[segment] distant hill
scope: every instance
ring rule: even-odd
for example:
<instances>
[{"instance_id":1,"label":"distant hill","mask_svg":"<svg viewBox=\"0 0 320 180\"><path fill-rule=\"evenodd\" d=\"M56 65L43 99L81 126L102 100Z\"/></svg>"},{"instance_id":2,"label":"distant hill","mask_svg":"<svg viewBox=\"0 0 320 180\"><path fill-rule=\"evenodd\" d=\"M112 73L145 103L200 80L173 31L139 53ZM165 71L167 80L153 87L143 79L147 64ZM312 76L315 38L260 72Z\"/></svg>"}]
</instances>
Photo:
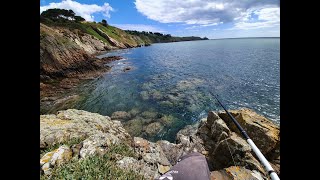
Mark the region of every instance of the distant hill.
<instances>
[{"instance_id":1,"label":"distant hill","mask_svg":"<svg viewBox=\"0 0 320 180\"><path fill-rule=\"evenodd\" d=\"M132 35L138 36L143 40L146 42L153 43L164 43L171 42L186 41L203 40L208 40L207 36L203 38L194 36L182 37L171 36L170 34L164 34L157 32L151 32L141 31L143 32L128 30L126 30L124 31Z\"/></svg>"}]
</instances>

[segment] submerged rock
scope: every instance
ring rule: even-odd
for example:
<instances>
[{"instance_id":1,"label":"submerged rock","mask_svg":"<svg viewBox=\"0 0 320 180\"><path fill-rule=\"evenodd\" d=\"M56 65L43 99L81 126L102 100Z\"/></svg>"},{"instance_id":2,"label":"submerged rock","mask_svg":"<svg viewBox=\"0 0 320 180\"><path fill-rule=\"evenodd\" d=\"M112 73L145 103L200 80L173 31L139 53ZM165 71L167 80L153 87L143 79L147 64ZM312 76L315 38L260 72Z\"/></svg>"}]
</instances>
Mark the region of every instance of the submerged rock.
<instances>
[{"instance_id":1,"label":"submerged rock","mask_svg":"<svg viewBox=\"0 0 320 180\"><path fill-rule=\"evenodd\" d=\"M180 90L194 89L195 88L205 82L203 81L205 80L203 80L196 78L188 78L188 79L180 81L177 83L176 88Z\"/></svg>"},{"instance_id":2,"label":"submerged rock","mask_svg":"<svg viewBox=\"0 0 320 180\"><path fill-rule=\"evenodd\" d=\"M163 125L159 122L154 122L144 127L144 131L146 132L148 136L153 136L157 134L163 129Z\"/></svg>"},{"instance_id":3,"label":"submerged rock","mask_svg":"<svg viewBox=\"0 0 320 180\"><path fill-rule=\"evenodd\" d=\"M158 114L157 112L153 111L143 111L145 112L141 113L141 116L146 119L156 119Z\"/></svg>"},{"instance_id":4,"label":"submerged rock","mask_svg":"<svg viewBox=\"0 0 320 180\"><path fill-rule=\"evenodd\" d=\"M123 59L123 57L119 56L107 56L109 57L104 57L100 59L105 63L108 63L109 62Z\"/></svg>"},{"instance_id":5,"label":"submerged rock","mask_svg":"<svg viewBox=\"0 0 320 180\"><path fill-rule=\"evenodd\" d=\"M164 116L160 118L160 122L164 124L166 126L170 126L175 120L175 118L171 115L164 115Z\"/></svg>"},{"instance_id":6,"label":"submerged rock","mask_svg":"<svg viewBox=\"0 0 320 180\"><path fill-rule=\"evenodd\" d=\"M147 91L142 91L141 90L140 95L143 100L148 100L149 99L149 95Z\"/></svg>"},{"instance_id":7,"label":"submerged rock","mask_svg":"<svg viewBox=\"0 0 320 180\"><path fill-rule=\"evenodd\" d=\"M128 113L132 116L130 117L134 117L138 115L141 111L137 108L135 108L131 109Z\"/></svg>"},{"instance_id":8,"label":"submerged rock","mask_svg":"<svg viewBox=\"0 0 320 180\"><path fill-rule=\"evenodd\" d=\"M128 113L124 111L117 111L113 113L112 112L111 119L114 120L127 120L131 118L131 115Z\"/></svg>"},{"instance_id":9,"label":"submerged rock","mask_svg":"<svg viewBox=\"0 0 320 180\"><path fill-rule=\"evenodd\" d=\"M142 134L143 130L143 119L138 117L139 118L137 118L130 120L125 123L124 122L124 127L131 136L140 136Z\"/></svg>"},{"instance_id":10,"label":"submerged rock","mask_svg":"<svg viewBox=\"0 0 320 180\"><path fill-rule=\"evenodd\" d=\"M126 72L132 69L132 67L125 67L123 70L123 72Z\"/></svg>"}]
</instances>

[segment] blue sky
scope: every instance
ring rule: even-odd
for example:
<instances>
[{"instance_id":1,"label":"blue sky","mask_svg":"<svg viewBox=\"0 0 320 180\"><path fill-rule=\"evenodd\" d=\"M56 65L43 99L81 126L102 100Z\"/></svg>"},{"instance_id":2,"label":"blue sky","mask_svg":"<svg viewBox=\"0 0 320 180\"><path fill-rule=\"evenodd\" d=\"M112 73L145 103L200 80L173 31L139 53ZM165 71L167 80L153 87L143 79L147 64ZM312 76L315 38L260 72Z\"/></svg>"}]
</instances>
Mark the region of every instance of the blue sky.
<instances>
[{"instance_id":1,"label":"blue sky","mask_svg":"<svg viewBox=\"0 0 320 180\"><path fill-rule=\"evenodd\" d=\"M226 38L249 37L280 37L280 13L279 0L40 0L40 13L47 9L53 8L72 9L76 14L81 16L88 21L94 21L99 22L103 19L107 20L109 24L120 28L133 30L159 32L176 36L191 36L191 35L203 37L205 36L211 39Z\"/></svg>"}]
</instances>

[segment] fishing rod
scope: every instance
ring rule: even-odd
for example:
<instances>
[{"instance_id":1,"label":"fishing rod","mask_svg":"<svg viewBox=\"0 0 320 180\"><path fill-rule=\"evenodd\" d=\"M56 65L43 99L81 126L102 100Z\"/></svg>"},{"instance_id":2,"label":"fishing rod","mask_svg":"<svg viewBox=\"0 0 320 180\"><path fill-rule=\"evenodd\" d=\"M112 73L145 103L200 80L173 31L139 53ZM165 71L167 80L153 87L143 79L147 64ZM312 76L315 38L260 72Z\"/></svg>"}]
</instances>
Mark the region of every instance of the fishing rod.
<instances>
[{"instance_id":1,"label":"fishing rod","mask_svg":"<svg viewBox=\"0 0 320 180\"><path fill-rule=\"evenodd\" d=\"M273 169L268 161L261 152L250 138L245 131L240 125L236 119L231 115L225 107L215 95L213 95L215 98L225 111L232 120L233 122L237 127L240 131L243 136L251 147L255 154L256 154L260 161L264 166L270 176L272 180L280 180L280 179Z\"/></svg>"}]
</instances>

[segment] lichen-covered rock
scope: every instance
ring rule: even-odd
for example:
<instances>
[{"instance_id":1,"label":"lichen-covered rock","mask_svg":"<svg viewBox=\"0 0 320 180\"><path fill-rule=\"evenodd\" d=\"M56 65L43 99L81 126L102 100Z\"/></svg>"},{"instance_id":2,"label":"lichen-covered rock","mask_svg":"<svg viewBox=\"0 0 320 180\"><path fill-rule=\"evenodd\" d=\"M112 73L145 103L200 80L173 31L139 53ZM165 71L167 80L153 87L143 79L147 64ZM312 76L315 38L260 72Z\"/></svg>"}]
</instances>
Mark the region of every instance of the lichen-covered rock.
<instances>
[{"instance_id":1,"label":"lichen-covered rock","mask_svg":"<svg viewBox=\"0 0 320 180\"><path fill-rule=\"evenodd\" d=\"M170 170L170 166L164 166L160 164L158 164L158 170L161 175L165 173Z\"/></svg>"},{"instance_id":2,"label":"lichen-covered rock","mask_svg":"<svg viewBox=\"0 0 320 180\"><path fill-rule=\"evenodd\" d=\"M264 173L264 169L263 168L260 164L251 154L251 148L247 142L240 137L235 133L234 132L229 136L225 136L225 138L221 139L210 156L212 157L210 159L211 161L214 169L220 169L234 165L249 166L253 169L261 171Z\"/></svg>"},{"instance_id":3,"label":"lichen-covered rock","mask_svg":"<svg viewBox=\"0 0 320 180\"><path fill-rule=\"evenodd\" d=\"M125 170L131 171L130 170L142 175L146 179L153 179L159 176L161 176L160 175L156 166L152 164L145 163L142 159L140 160L135 159L132 157L124 157L123 159L119 160L116 162L117 166Z\"/></svg>"},{"instance_id":4,"label":"lichen-covered rock","mask_svg":"<svg viewBox=\"0 0 320 180\"><path fill-rule=\"evenodd\" d=\"M61 146L55 151L50 160L50 164L53 166L60 165L67 162L71 160L72 156L72 151L68 146L64 145L62 146Z\"/></svg>"},{"instance_id":5,"label":"lichen-covered rock","mask_svg":"<svg viewBox=\"0 0 320 180\"><path fill-rule=\"evenodd\" d=\"M280 128L269 120L263 116L258 114L252 110L248 109L242 109L238 110L231 110L229 111L237 120L257 146L263 154L266 154L276 148L277 144L280 140L279 133L280 135ZM231 130L239 134L240 134L239 130L236 127L232 121L227 115L225 112L219 112L218 114L226 123Z\"/></svg>"},{"instance_id":6,"label":"lichen-covered rock","mask_svg":"<svg viewBox=\"0 0 320 180\"><path fill-rule=\"evenodd\" d=\"M84 158L90 155L99 154L103 154L106 152L107 148L113 144L119 144L120 142L119 138L116 136L110 133L99 133L94 135L93 135L83 141L83 145L80 151L80 157L83 158Z\"/></svg>"},{"instance_id":7,"label":"lichen-covered rock","mask_svg":"<svg viewBox=\"0 0 320 180\"><path fill-rule=\"evenodd\" d=\"M72 151L68 146L64 145L52 151L45 154L40 160L40 165L42 170L45 175L50 175L52 167L56 166L69 162L72 158Z\"/></svg>"},{"instance_id":8,"label":"lichen-covered rock","mask_svg":"<svg viewBox=\"0 0 320 180\"><path fill-rule=\"evenodd\" d=\"M216 171L211 172L211 180L263 180L265 179L263 175L260 173L254 170L252 171L247 169L243 167L236 166L232 166L222 170Z\"/></svg>"},{"instance_id":9,"label":"lichen-covered rock","mask_svg":"<svg viewBox=\"0 0 320 180\"><path fill-rule=\"evenodd\" d=\"M130 157L126 157L122 158L123 159L117 161L116 164L120 167L124 169L131 170L136 170L137 168L138 160L134 159L136 158Z\"/></svg>"},{"instance_id":10,"label":"lichen-covered rock","mask_svg":"<svg viewBox=\"0 0 320 180\"><path fill-rule=\"evenodd\" d=\"M109 117L100 115L101 114L87 112L87 111L72 109L67 109L69 110L59 111L56 116L55 114L47 115L40 115L40 148L44 148L49 145L54 145L59 143L63 143L72 139L83 139L87 138L92 135L102 133L109 133L117 137L122 141L131 142L131 137L125 130L122 126L120 122L112 121Z\"/></svg>"},{"instance_id":11,"label":"lichen-covered rock","mask_svg":"<svg viewBox=\"0 0 320 180\"><path fill-rule=\"evenodd\" d=\"M170 163L171 165L175 165L178 161L179 157L181 157L183 155L183 151L182 144L177 144L171 143L167 141L163 140L159 141L157 141L157 144L161 147L164 154Z\"/></svg>"},{"instance_id":12,"label":"lichen-covered rock","mask_svg":"<svg viewBox=\"0 0 320 180\"><path fill-rule=\"evenodd\" d=\"M56 150L46 153L40 160L40 166L44 165L45 163L49 163L49 162L51 159L53 155L57 150L56 148Z\"/></svg>"},{"instance_id":13,"label":"lichen-covered rock","mask_svg":"<svg viewBox=\"0 0 320 180\"><path fill-rule=\"evenodd\" d=\"M162 165L169 166L170 164L170 163L163 152L161 148L158 144L152 142L148 142L148 141L142 138L138 137L134 137L134 142L135 152L137 152L138 156L142 158L145 162L154 164L156 165L157 163Z\"/></svg>"},{"instance_id":14,"label":"lichen-covered rock","mask_svg":"<svg viewBox=\"0 0 320 180\"><path fill-rule=\"evenodd\" d=\"M197 152L201 153L206 151L205 147L204 146L204 142L198 135L197 137L198 128L199 124L195 124L193 125L189 125L187 126L183 129L178 132L176 136L176 142L177 144L181 144L183 151L182 155L184 155L187 153L193 152Z\"/></svg>"},{"instance_id":15,"label":"lichen-covered rock","mask_svg":"<svg viewBox=\"0 0 320 180\"><path fill-rule=\"evenodd\" d=\"M50 175L51 173L51 169L53 168L50 167L50 163L48 162L44 164L41 168L44 174L46 175Z\"/></svg>"}]
</instances>

